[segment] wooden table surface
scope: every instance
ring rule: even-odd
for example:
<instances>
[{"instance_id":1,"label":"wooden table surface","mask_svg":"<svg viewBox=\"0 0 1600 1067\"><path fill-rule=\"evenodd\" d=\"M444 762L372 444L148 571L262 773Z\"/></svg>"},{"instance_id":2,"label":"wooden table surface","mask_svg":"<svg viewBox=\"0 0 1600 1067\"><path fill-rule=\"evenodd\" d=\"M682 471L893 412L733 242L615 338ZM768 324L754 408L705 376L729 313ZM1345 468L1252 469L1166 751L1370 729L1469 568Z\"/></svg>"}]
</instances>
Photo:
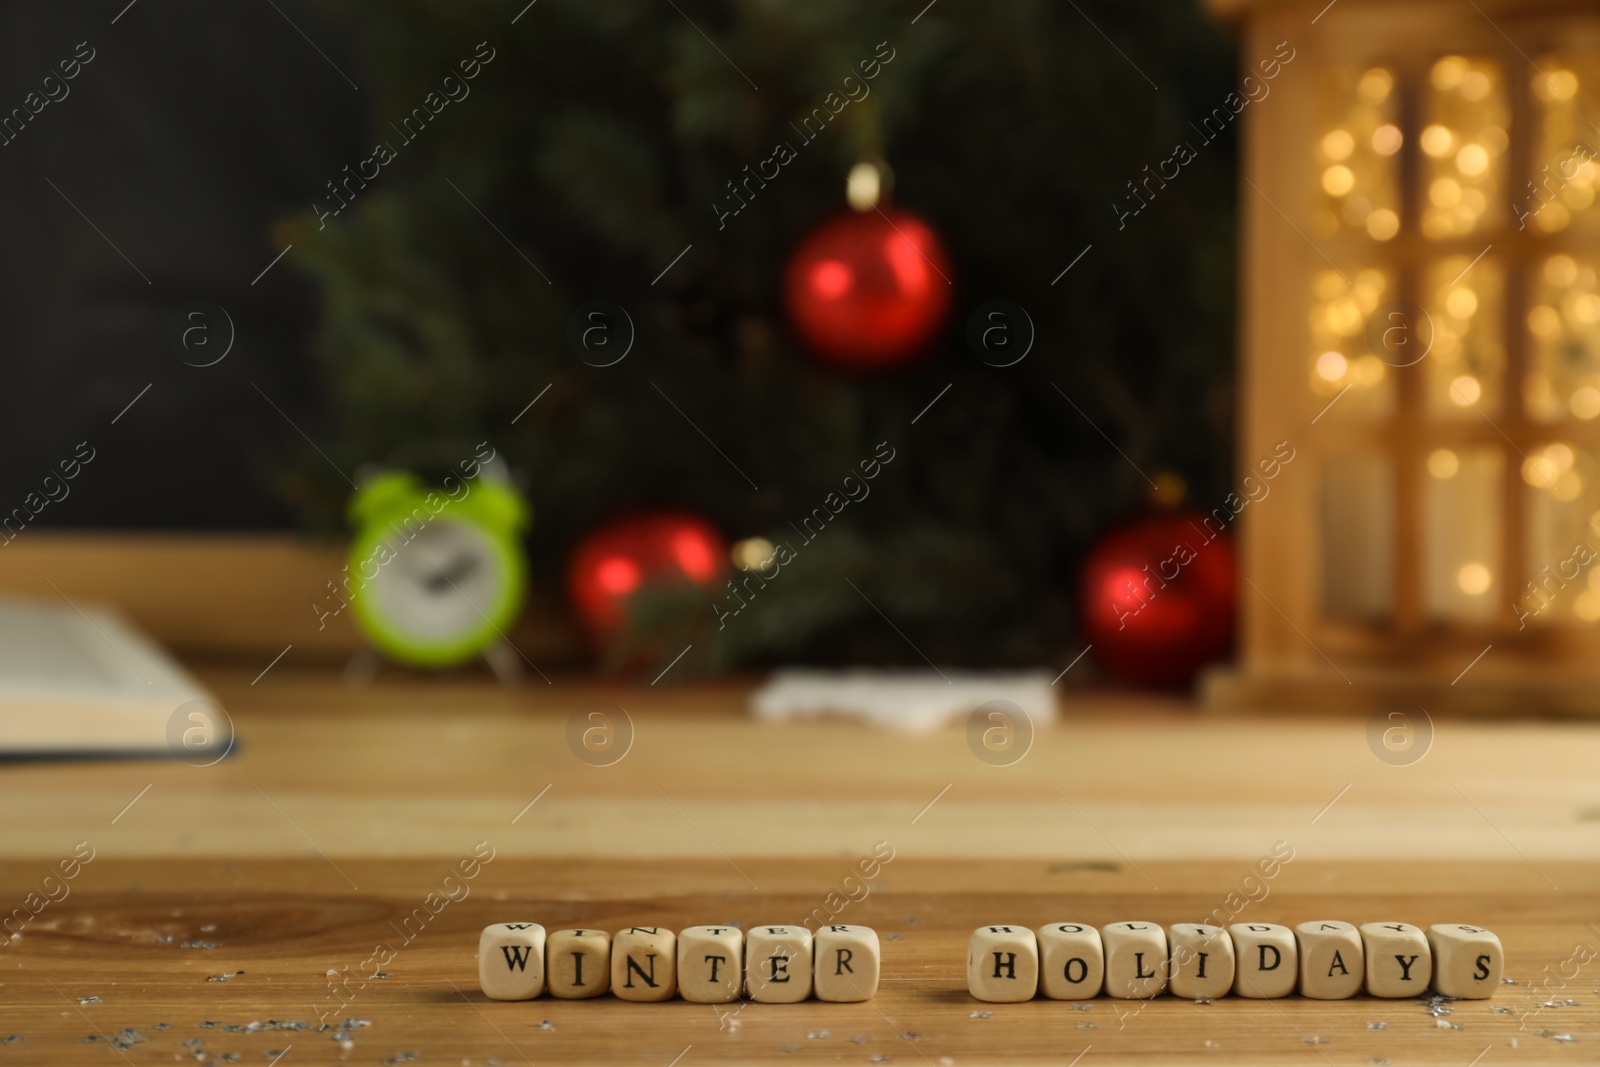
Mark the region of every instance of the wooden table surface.
<instances>
[{"instance_id":1,"label":"wooden table surface","mask_svg":"<svg viewBox=\"0 0 1600 1067\"><path fill-rule=\"evenodd\" d=\"M618 690L571 682L509 691L478 683L386 680L364 687L280 666L263 679L202 672L239 728L238 753L209 768L168 761L16 763L0 767L0 892L8 912L35 893L55 895L0 951L0 1065L203 1062L282 1063L651 1064L842 1062L953 1065L1000 1063L1600 1063L1600 732L1585 723L1440 723L1425 759L1394 767L1369 751L1364 720L1210 719L1174 702L1065 695L1062 718L1010 767L980 762L959 727L911 737L840 722L761 726L744 719L742 687ZM1495 929L1506 947L1508 983L1495 1001L1459 1003L1437 1018L1416 1000L1151 1002L979 1004L964 991L965 937L980 923L1195 921L1220 907L1247 921L1471 921ZM551 927L798 921L821 906L884 937L883 987L867 1004L723 1005L486 1001L475 989L476 932L489 921L534 920ZM631 749L611 767L582 763L567 745L568 716L590 700L624 707L635 725ZM1294 855L1270 881L1246 878L1279 841ZM894 856L869 880L846 878L875 847ZM457 865L476 853L491 857L464 880Z\"/></svg>"}]
</instances>

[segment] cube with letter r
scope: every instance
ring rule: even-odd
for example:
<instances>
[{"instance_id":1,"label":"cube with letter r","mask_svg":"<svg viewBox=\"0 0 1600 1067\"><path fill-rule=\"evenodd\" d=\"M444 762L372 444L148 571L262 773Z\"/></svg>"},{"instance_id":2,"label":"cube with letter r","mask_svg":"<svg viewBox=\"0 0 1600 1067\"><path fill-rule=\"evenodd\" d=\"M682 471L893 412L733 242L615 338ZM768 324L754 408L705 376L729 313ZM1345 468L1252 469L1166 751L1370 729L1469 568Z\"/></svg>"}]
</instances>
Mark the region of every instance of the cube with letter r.
<instances>
[{"instance_id":1,"label":"cube with letter r","mask_svg":"<svg viewBox=\"0 0 1600 1067\"><path fill-rule=\"evenodd\" d=\"M819 927L814 938L814 989L817 1000L833 1002L853 1002L867 1000L875 994L879 983L881 966L880 943L875 930L868 926L831 924Z\"/></svg>"}]
</instances>

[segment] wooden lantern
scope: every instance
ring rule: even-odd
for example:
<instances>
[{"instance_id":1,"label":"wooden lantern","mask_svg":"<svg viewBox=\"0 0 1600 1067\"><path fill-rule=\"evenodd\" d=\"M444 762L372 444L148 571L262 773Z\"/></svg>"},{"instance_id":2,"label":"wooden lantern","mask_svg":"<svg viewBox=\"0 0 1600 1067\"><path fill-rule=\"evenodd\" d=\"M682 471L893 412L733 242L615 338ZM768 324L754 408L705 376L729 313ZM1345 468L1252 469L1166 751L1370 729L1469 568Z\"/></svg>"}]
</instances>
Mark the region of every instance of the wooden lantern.
<instances>
[{"instance_id":1,"label":"wooden lantern","mask_svg":"<svg viewBox=\"0 0 1600 1067\"><path fill-rule=\"evenodd\" d=\"M1207 680L1207 698L1218 705L1366 707L1600 713L1600 125L1600 9L1591 3L1401 0L1214 0L1213 10L1241 26L1241 57L1260 92L1259 60L1294 52L1263 94L1242 108L1240 468L1255 478L1241 487L1241 636L1238 668ZM1259 472L1288 442L1294 457L1267 483Z\"/></svg>"}]
</instances>

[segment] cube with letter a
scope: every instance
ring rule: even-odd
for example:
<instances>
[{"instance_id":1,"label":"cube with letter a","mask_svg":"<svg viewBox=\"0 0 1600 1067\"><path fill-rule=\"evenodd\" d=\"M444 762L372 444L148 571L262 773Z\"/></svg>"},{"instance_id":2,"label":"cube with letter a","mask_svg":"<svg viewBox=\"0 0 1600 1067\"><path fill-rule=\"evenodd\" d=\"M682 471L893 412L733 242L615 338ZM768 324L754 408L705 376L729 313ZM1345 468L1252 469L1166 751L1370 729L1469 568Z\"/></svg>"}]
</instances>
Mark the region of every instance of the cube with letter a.
<instances>
[{"instance_id":1,"label":"cube with letter a","mask_svg":"<svg viewBox=\"0 0 1600 1067\"><path fill-rule=\"evenodd\" d=\"M487 997L498 1000L526 1000L539 996L545 989L545 960L546 932L540 924L521 922L495 924L485 927L481 933L478 954L480 988Z\"/></svg>"},{"instance_id":2,"label":"cube with letter a","mask_svg":"<svg viewBox=\"0 0 1600 1067\"><path fill-rule=\"evenodd\" d=\"M827 925L818 929L814 938L814 990L817 1000L833 1002L852 1002L868 1000L876 993L880 976L880 944L878 936L871 927L856 925Z\"/></svg>"}]
</instances>

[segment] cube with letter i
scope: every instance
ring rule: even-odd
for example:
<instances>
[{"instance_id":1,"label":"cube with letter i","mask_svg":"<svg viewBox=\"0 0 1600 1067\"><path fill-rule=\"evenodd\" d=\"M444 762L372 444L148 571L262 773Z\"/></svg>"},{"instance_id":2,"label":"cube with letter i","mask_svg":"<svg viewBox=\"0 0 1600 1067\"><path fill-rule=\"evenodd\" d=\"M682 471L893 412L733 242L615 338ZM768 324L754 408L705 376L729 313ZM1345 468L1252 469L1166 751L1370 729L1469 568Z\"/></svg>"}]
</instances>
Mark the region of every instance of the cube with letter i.
<instances>
[{"instance_id":1,"label":"cube with letter i","mask_svg":"<svg viewBox=\"0 0 1600 1067\"><path fill-rule=\"evenodd\" d=\"M679 992L684 1000L696 1003L724 1003L734 1001L739 995L744 981L744 934L740 928L732 926L695 926L680 931L677 939Z\"/></svg>"},{"instance_id":2,"label":"cube with letter i","mask_svg":"<svg viewBox=\"0 0 1600 1067\"><path fill-rule=\"evenodd\" d=\"M1426 936L1433 958L1433 989L1440 994L1461 999L1480 999L1492 997L1501 983L1504 966L1503 950L1497 935L1483 928L1465 924L1437 924L1429 927Z\"/></svg>"},{"instance_id":3,"label":"cube with letter i","mask_svg":"<svg viewBox=\"0 0 1600 1067\"><path fill-rule=\"evenodd\" d=\"M1233 990L1235 995L1250 998L1280 998L1290 996L1294 991L1299 973L1299 951L1294 931L1284 925L1263 923L1230 924L1228 932L1234 944L1236 957Z\"/></svg>"},{"instance_id":4,"label":"cube with letter i","mask_svg":"<svg viewBox=\"0 0 1600 1067\"><path fill-rule=\"evenodd\" d=\"M868 1000L877 992L880 975L880 945L878 935L871 927L856 925L826 925L817 930L814 940L814 992L818 1000L832 1002L852 1002Z\"/></svg>"},{"instance_id":5,"label":"cube with letter i","mask_svg":"<svg viewBox=\"0 0 1600 1067\"><path fill-rule=\"evenodd\" d=\"M810 998L813 982L813 948L811 931L803 926L755 926L746 934L746 983L751 1000L763 1003L794 1003Z\"/></svg>"},{"instance_id":6,"label":"cube with letter i","mask_svg":"<svg viewBox=\"0 0 1600 1067\"><path fill-rule=\"evenodd\" d=\"M563 999L580 999L600 996L610 989L611 967L611 938L606 931L595 929L573 929L550 932L547 942L546 980L550 995Z\"/></svg>"},{"instance_id":7,"label":"cube with letter i","mask_svg":"<svg viewBox=\"0 0 1600 1067\"><path fill-rule=\"evenodd\" d=\"M1191 999L1213 999L1226 995L1233 986L1236 968L1235 945L1227 931L1220 927L1201 924L1177 924L1168 928L1170 955L1170 990L1176 996Z\"/></svg>"},{"instance_id":8,"label":"cube with letter i","mask_svg":"<svg viewBox=\"0 0 1600 1067\"><path fill-rule=\"evenodd\" d=\"M967 965L968 988L972 996L985 1002L1004 1003L1027 1001L1035 996L1039 983L1039 957L1037 937L1032 929L1022 924L997 924L977 928L970 937Z\"/></svg>"},{"instance_id":9,"label":"cube with letter i","mask_svg":"<svg viewBox=\"0 0 1600 1067\"><path fill-rule=\"evenodd\" d=\"M540 924L521 922L495 924L485 927L480 936L478 955L480 988L487 997L497 1000L526 1000L539 996L545 988L545 964L546 932Z\"/></svg>"},{"instance_id":10,"label":"cube with letter i","mask_svg":"<svg viewBox=\"0 0 1600 1067\"><path fill-rule=\"evenodd\" d=\"M1432 956L1425 934L1419 927L1400 922L1364 923L1359 929L1365 952L1365 991L1372 996L1390 998L1418 996L1426 992L1433 975Z\"/></svg>"},{"instance_id":11,"label":"cube with letter i","mask_svg":"<svg viewBox=\"0 0 1600 1067\"><path fill-rule=\"evenodd\" d=\"M677 967L676 936L671 930L655 927L632 927L620 931L611 939L611 990L619 999L640 1002L655 1002L672 998L677 993Z\"/></svg>"}]
</instances>

